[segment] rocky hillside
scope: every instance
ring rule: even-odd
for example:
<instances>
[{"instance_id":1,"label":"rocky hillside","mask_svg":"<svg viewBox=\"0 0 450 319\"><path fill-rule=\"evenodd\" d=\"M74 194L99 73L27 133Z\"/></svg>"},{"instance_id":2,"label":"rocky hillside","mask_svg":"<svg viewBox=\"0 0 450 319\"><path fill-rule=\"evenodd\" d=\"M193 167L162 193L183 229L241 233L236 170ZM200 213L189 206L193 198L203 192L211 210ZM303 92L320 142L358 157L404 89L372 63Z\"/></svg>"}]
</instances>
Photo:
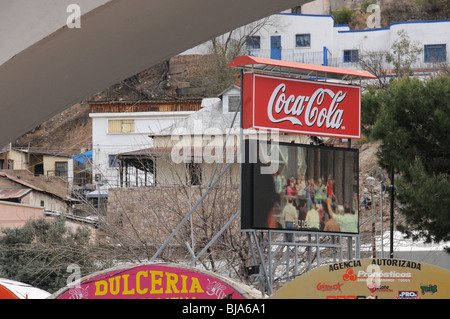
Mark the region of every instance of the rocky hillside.
<instances>
[{"instance_id":1,"label":"rocky hillside","mask_svg":"<svg viewBox=\"0 0 450 319\"><path fill-rule=\"evenodd\" d=\"M89 116L89 101L128 100L141 100L174 99L179 98L178 89L188 87L186 79L196 72L202 56L192 55L190 56L177 56L168 61L156 65L138 74L116 84L70 107L43 123L13 142L15 147L26 147L30 146L57 150L61 153L70 155L79 154L81 149L91 148L92 138L92 125Z\"/></svg>"}]
</instances>

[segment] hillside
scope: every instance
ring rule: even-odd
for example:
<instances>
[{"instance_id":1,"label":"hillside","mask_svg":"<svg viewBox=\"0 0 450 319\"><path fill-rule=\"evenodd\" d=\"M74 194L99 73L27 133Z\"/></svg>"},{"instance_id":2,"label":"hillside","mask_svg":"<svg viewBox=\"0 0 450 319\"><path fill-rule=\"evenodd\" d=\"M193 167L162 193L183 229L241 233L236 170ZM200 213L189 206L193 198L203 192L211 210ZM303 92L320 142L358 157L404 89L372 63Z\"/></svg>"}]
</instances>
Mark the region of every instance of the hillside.
<instances>
[{"instance_id":1,"label":"hillside","mask_svg":"<svg viewBox=\"0 0 450 319\"><path fill-rule=\"evenodd\" d=\"M31 146L57 150L65 154L79 154L81 149L91 148L92 138L92 125L89 116L89 101L128 100L140 100L173 99L179 98L177 94L177 88L186 86L186 79L197 71L201 56L193 55L189 56L177 56L168 61L161 63L110 87L68 108L59 114L54 116L13 142L13 146L20 147L26 147Z\"/></svg>"}]
</instances>

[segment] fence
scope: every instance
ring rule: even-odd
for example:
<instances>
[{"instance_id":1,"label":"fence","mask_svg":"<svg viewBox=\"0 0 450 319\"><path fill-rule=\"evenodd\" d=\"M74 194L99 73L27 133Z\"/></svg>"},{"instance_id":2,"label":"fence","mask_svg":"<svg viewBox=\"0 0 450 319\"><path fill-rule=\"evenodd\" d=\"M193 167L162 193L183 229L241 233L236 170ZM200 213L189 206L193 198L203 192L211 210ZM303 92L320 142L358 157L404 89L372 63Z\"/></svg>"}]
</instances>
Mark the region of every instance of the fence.
<instances>
[{"instance_id":1,"label":"fence","mask_svg":"<svg viewBox=\"0 0 450 319\"><path fill-rule=\"evenodd\" d=\"M381 52L361 54L357 57L357 61L348 62L344 62L344 55L334 56L327 49L326 58L323 51L309 52L298 52L292 49L282 49L281 54L281 59L285 61L296 62L317 65L325 65L335 67L351 69L362 69L360 61L367 61L372 60L374 64L376 59L379 69L394 70L394 65L386 61L387 52ZM419 56L419 61L412 65L412 69L419 75L430 75L443 69L450 69L449 65L450 57L450 52L447 52L443 62L424 62L424 55ZM247 50L246 54L264 58L271 58L271 50ZM390 74L394 74L395 72L391 70Z\"/></svg>"}]
</instances>

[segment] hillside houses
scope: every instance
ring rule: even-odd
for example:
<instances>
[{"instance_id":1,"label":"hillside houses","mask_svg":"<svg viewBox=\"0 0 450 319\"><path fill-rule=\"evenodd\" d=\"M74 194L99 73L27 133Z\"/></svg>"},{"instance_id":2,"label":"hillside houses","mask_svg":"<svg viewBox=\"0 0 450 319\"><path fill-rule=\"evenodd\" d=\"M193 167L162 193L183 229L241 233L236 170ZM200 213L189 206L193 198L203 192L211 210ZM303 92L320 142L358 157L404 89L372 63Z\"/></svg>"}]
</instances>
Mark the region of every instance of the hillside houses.
<instances>
[{"instance_id":1,"label":"hillside houses","mask_svg":"<svg viewBox=\"0 0 450 319\"><path fill-rule=\"evenodd\" d=\"M348 25L334 25L334 18L330 15L305 14L291 13L280 13L270 17L269 23L247 37L246 44L243 49L243 54L288 61L348 68L360 68L358 61L362 56L375 52L389 52L392 46L399 38L399 31L404 30L412 43L417 43L422 52L418 61L412 66L420 71L431 71L436 64L449 62L450 30L450 20L416 21L396 22L385 28L369 28L362 30L351 30ZM210 44L207 42L186 51L182 54L207 54ZM393 69L393 64L384 63L383 68ZM234 33L242 36L242 31Z\"/></svg>"},{"instance_id":2,"label":"hillside houses","mask_svg":"<svg viewBox=\"0 0 450 319\"><path fill-rule=\"evenodd\" d=\"M151 135L171 125L176 121L189 115L201 108L201 100L172 100L170 101L123 101L94 103L90 103L90 116L92 120L92 143L93 175L97 181L101 180L108 187L115 187L119 186L119 164L116 158L118 154L137 150L149 147L153 145ZM130 178L139 184L139 180L134 173Z\"/></svg>"},{"instance_id":3,"label":"hillside houses","mask_svg":"<svg viewBox=\"0 0 450 319\"><path fill-rule=\"evenodd\" d=\"M70 213L72 205L75 200L67 195L67 183L63 180L57 177L53 177L35 176L26 170L5 170L0 172L0 200L33 206L42 207L49 211L64 213Z\"/></svg>"},{"instance_id":4,"label":"hillside houses","mask_svg":"<svg viewBox=\"0 0 450 319\"><path fill-rule=\"evenodd\" d=\"M16 148L9 144L8 146L0 150L0 169L21 170L27 170L36 176L40 175L49 176L56 176L64 178L67 178L68 170L68 164L70 157L68 154L63 154L60 152L45 148L32 147L26 148Z\"/></svg>"}]
</instances>

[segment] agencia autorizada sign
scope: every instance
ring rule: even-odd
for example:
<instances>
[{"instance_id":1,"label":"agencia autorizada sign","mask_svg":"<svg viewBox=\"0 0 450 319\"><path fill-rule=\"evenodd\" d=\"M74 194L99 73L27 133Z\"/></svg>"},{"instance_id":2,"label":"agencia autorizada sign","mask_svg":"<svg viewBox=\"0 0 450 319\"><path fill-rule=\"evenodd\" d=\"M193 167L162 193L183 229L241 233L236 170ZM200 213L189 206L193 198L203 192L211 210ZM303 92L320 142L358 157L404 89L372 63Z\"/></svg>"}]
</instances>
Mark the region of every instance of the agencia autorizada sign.
<instances>
[{"instance_id":1,"label":"agencia autorizada sign","mask_svg":"<svg viewBox=\"0 0 450 319\"><path fill-rule=\"evenodd\" d=\"M361 91L359 86L307 80L253 73L244 73L243 89L242 127L277 131L309 135L324 136L358 139L361 137Z\"/></svg>"}]
</instances>

